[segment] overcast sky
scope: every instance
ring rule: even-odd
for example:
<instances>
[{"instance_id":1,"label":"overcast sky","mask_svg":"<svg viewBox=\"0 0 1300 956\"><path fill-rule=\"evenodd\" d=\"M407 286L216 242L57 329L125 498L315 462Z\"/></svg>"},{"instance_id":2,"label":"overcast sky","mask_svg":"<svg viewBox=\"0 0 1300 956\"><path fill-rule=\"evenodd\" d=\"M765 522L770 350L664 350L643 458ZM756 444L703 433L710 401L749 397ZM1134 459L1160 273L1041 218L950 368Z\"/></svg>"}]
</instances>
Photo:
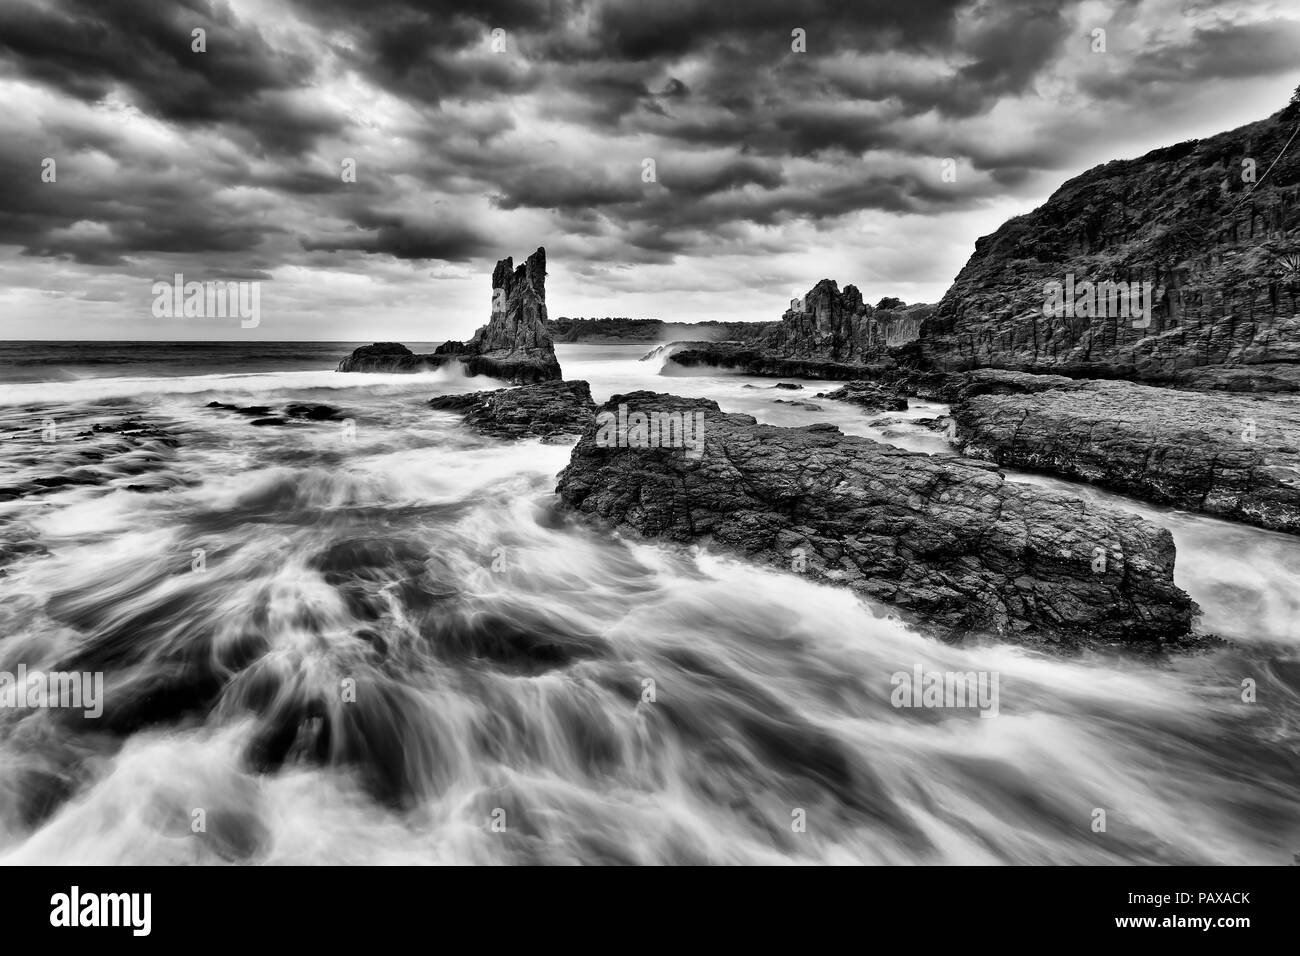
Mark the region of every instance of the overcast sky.
<instances>
[{"instance_id":1,"label":"overcast sky","mask_svg":"<svg viewBox=\"0 0 1300 956\"><path fill-rule=\"evenodd\" d=\"M982 235L1042 202L1066 179L1098 163L1238 126L1281 109L1300 80L1300 3L1295 0L854 0L842 3L789 0L489 0L460 4L403 0L0 0L0 338L435 340L466 337L488 318L493 262L547 247L550 315L624 315L678 320L779 318L790 297L824 277L858 285L868 300L937 301ZM243 330L237 320L153 318L151 285L178 272L188 280L261 280L261 325ZM206 52L192 51L194 28L206 30ZM356 183L343 182L343 160L356 160ZM41 182L44 159L55 159L55 182ZM1093 52L1095 28L1105 29L1105 53ZM806 52L794 52L793 30L805 31ZM956 181L941 176L951 157Z\"/></svg>"}]
</instances>

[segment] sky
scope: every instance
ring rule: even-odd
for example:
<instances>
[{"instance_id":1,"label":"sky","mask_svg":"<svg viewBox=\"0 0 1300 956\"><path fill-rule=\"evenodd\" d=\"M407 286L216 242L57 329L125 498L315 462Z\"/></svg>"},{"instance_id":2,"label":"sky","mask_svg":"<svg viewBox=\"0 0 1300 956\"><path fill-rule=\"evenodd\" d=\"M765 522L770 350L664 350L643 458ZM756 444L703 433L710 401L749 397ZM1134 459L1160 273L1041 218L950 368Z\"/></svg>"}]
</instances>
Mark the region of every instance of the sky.
<instances>
[{"instance_id":1,"label":"sky","mask_svg":"<svg viewBox=\"0 0 1300 956\"><path fill-rule=\"evenodd\" d=\"M413 0L0 0L0 339L52 339L433 341L467 337L489 318L494 262L547 248L550 316L629 316L677 321L778 319L791 299L824 278L859 286L867 300L938 301L983 234L1043 203L1064 180L1102 162L1236 127L1277 112L1300 83L1300 3L1295 0L690 0L481 0L471 4ZM154 315L157 281L256 281L261 313L255 327L234 317Z\"/></svg>"}]
</instances>

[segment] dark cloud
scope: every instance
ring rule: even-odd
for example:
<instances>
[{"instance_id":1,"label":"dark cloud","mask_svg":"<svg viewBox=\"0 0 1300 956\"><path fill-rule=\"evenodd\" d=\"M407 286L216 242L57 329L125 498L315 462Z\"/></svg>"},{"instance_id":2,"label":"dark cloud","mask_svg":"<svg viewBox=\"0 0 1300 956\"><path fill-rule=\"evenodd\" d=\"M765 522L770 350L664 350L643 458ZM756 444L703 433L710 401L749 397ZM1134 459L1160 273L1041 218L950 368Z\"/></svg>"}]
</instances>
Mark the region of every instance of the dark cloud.
<instances>
[{"instance_id":1,"label":"dark cloud","mask_svg":"<svg viewBox=\"0 0 1300 956\"><path fill-rule=\"evenodd\" d=\"M357 216L357 226L334 236L302 240L302 247L308 251L319 252L355 251L372 254L385 254L400 259L432 259L453 262L464 262L494 254L500 245L471 224L453 220L412 221L400 215L367 212Z\"/></svg>"},{"instance_id":2,"label":"dark cloud","mask_svg":"<svg viewBox=\"0 0 1300 956\"><path fill-rule=\"evenodd\" d=\"M1196 28L1190 42L1143 47L1126 60L1121 70L1082 77L1080 86L1085 93L1099 99L1126 98L1136 90L1182 85L1190 76L1202 79L1267 76L1294 70L1300 49L1300 21L1279 19L1254 23L1236 24L1229 21L1216 21ZM1280 105L1260 103L1260 116L1267 115Z\"/></svg>"},{"instance_id":3,"label":"dark cloud","mask_svg":"<svg viewBox=\"0 0 1300 956\"><path fill-rule=\"evenodd\" d=\"M245 6L238 0L9 0L0 4L0 82L22 82L46 104L30 116L19 102L5 108L24 127L0 142L0 245L93 267L147 270L158 257L209 257L231 269L267 271L283 265L348 268L373 256L458 263L499 256L523 233L605 261L664 263L679 255L768 255L754 232L803 222L825 236L857 213L940 216L1030 190L1044 172L1073 164L1081 141L1106 129L1110 118L1087 112L1092 103L1121 100L1139 112L1196 84L1293 70L1300 24L1211 17L1179 33L1140 33L1143 1L1120 6L1109 59L1066 68L1088 45L1078 0L731 0L649 3L639 0L367 0L297 0ZM1078 115L1013 130L998 109L1029 108L1051 86L1067 86ZM58 184L39 183L39 163L47 155L59 160ZM961 183L939 179L942 158L960 161ZM193 28L207 29L207 53L191 52ZM339 177L343 158L356 159L356 183ZM806 33L807 53L791 50L793 30ZM641 176L646 157L657 164L653 183ZM1141 35L1142 49L1123 53L1124 41ZM1260 104L1260 117L1282 104Z\"/></svg>"},{"instance_id":4,"label":"dark cloud","mask_svg":"<svg viewBox=\"0 0 1300 956\"><path fill-rule=\"evenodd\" d=\"M275 95L308 85L313 71L312 58L300 52L271 47L254 24L236 19L228 6L205 0L160 3L153 0L45 0L39 3L15 0L0 5L0 55L19 73L88 102L97 102L121 86L146 113L181 124L227 124L249 149L300 152L318 135L339 128L338 120ZM192 30L206 30L206 52L193 50Z\"/></svg>"}]
</instances>

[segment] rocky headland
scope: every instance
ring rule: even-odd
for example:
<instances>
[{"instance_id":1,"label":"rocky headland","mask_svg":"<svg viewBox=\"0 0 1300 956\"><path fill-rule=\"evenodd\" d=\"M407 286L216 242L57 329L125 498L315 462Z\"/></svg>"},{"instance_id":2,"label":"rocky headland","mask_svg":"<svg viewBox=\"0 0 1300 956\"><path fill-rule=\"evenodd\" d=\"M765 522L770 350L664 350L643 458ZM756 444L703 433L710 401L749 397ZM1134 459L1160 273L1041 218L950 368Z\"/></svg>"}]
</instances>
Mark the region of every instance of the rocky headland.
<instances>
[{"instance_id":1,"label":"rocky headland","mask_svg":"<svg viewBox=\"0 0 1300 956\"><path fill-rule=\"evenodd\" d=\"M1092 482L1141 499L1296 533L1300 479L1300 201L1300 150L1285 150L1300 121L1300 100L1266 119L1217 136L1159 149L1139 158L1105 163L1065 183L1042 206L977 241L973 254L938 305L868 309L852 285L841 292L826 279L786 313L779 325L758 329L739 345L692 343L669 351L668 366L734 368L751 374L849 379L848 391L825 397L899 393L952 404L952 427L939 423L969 456ZM1055 282L1076 289L1121 282L1151 290L1146 314L1103 309L1052 310L1049 292Z\"/></svg>"},{"instance_id":2,"label":"rocky headland","mask_svg":"<svg viewBox=\"0 0 1300 956\"><path fill-rule=\"evenodd\" d=\"M975 251L921 330L913 357L919 367L946 371L985 367L1240 391L1300 391L1300 150L1283 150L1300 120L1299 101L1268 118L1219 135L1159 149L1137 159L1108 162L1068 181L1038 209L1013 219L975 244ZM1045 315L1045 285L1069 277L1078 282L1150 282L1154 299L1150 319L1118 315Z\"/></svg>"}]
</instances>

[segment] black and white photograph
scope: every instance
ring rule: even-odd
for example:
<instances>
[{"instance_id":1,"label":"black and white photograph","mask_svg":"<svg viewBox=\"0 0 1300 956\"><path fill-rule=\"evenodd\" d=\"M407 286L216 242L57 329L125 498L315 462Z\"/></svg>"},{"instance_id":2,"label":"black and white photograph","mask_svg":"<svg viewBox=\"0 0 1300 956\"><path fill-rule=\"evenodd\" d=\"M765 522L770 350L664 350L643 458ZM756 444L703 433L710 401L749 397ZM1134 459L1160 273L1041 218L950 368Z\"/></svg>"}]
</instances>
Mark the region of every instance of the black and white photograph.
<instances>
[{"instance_id":1,"label":"black and white photograph","mask_svg":"<svg viewBox=\"0 0 1300 956\"><path fill-rule=\"evenodd\" d=\"M0 865L42 870L60 889L32 922L149 935L147 899L107 899L118 867L222 868L448 866L1258 868L1300 865L1300 6L1293 0L448 0L0 0ZM1251 903L1225 871L1172 882L1155 869L1087 910L1118 939L1146 926L1200 931L1227 946L1249 939Z\"/></svg>"}]
</instances>

